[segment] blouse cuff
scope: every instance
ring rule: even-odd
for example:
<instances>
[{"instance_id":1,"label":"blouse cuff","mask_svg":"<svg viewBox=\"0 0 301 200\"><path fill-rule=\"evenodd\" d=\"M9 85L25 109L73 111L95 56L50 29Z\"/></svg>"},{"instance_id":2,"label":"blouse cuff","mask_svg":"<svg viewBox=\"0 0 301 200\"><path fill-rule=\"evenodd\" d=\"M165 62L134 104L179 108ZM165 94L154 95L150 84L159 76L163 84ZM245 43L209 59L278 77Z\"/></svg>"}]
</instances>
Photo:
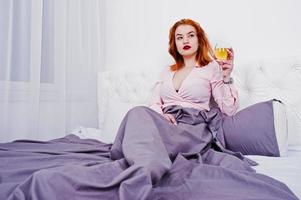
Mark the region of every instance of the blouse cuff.
<instances>
[{"instance_id":1,"label":"blouse cuff","mask_svg":"<svg viewBox=\"0 0 301 200\"><path fill-rule=\"evenodd\" d=\"M238 94L237 90L234 86L233 84L224 84L224 89L225 93L224 94L224 98L228 99L229 98L234 98L236 101L238 98Z\"/></svg>"},{"instance_id":2,"label":"blouse cuff","mask_svg":"<svg viewBox=\"0 0 301 200\"><path fill-rule=\"evenodd\" d=\"M238 93L236 89L233 84L224 84L224 93L222 103L222 108L223 113L224 113L229 116L233 115L237 112L238 106Z\"/></svg>"}]
</instances>

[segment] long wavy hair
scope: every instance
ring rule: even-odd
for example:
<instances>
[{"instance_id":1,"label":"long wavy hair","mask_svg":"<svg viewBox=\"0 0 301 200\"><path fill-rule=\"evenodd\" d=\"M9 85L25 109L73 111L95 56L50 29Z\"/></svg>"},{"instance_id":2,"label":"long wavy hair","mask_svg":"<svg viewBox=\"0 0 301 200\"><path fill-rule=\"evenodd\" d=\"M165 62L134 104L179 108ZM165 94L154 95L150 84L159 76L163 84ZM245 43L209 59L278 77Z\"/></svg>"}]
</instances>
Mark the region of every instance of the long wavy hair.
<instances>
[{"instance_id":1,"label":"long wavy hair","mask_svg":"<svg viewBox=\"0 0 301 200\"><path fill-rule=\"evenodd\" d=\"M181 25L190 25L194 27L196 29L198 41L198 48L196 56L196 60L198 64L202 67L203 66L205 66L213 60L213 51L205 32L204 31L198 23L190 19L182 19L178 21L170 28L169 39L169 48L168 50L171 55L174 59L175 60L175 64L171 65L170 67L172 71L174 71L178 70L184 66L184 61L183 56L178 53L175 40L175 32L177 27Z\"/></svg>"}]
</instances>

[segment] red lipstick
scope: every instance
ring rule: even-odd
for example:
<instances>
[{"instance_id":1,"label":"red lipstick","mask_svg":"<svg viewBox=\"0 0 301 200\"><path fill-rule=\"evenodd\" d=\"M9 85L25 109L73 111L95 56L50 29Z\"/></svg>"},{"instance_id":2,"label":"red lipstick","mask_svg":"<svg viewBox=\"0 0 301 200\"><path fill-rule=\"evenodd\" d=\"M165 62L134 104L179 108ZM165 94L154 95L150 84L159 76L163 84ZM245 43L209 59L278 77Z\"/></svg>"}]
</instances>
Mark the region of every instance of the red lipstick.
<instances>
[{"instance_id":1,"label":"red lipstick","mask_svg":"<svg viewBox=\"0 0 301 200\"><path fill-rule=\"evenodd\" d=\"M185 50L189 50L191 47L192 46L186 45L182 48Z\"/></svg>"}]
</instances>

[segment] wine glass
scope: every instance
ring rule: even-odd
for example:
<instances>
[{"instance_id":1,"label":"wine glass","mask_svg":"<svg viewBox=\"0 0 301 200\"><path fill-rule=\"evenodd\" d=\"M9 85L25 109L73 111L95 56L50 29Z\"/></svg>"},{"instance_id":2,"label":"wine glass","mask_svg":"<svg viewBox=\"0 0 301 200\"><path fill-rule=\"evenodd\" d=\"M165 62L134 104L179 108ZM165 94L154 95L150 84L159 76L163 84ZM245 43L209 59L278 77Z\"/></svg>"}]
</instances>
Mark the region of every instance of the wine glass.
<instances>
[{"instance_id":1,"label":"wine glass","mask_svg":"<svg viewBox=\"0 0 301 200\"><path fill-rule=\"evenodd\" d=\"M216 59L221 60L227 60L228 58L228 53L227 49L230 49L231 48L230 45L229 45L225 43L221 42L222 43L218 43L215 45L214 52Z\"/></svg>"}]
</instances>

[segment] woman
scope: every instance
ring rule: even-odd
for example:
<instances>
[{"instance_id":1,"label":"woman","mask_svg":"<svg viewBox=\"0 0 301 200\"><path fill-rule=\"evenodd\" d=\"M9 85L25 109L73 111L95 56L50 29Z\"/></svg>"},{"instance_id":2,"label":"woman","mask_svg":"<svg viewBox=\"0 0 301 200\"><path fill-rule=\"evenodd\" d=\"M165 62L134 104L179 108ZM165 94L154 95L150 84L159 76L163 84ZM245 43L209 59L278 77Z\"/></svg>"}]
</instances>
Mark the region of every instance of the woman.
<instances>
[{"instance_id":1,"label":"woman","mask_svg":"<svg viewBox=\"0 0 301 200\"><path fill-rule=\"evenodd\" d=\"M111 159L120 161L124 159L128 164L115 180L120 181L119 195L125 199L187 199L192 200L225 199L296 199L289 189L281 183L266 176L255 173L251 166L257 164L241 155L243 154L232 152L224 148L222 125L223 113L230 116L237 111L237 94L230 77L233 67L233 50L228 50L229 56L227 61L214 60L211 48L203 30L195 21L184 19L175 23L170 32L169 52L174 58L176 63L169 68L163 71L160 79L156 85L150 107L138 106L130 110L124 118L118 130L116 138L110 150ZM219 108L210 108L210 100L212 96Z\"/></svg>"},{"instance_id":2,"label":"woman","mask_svg":"<svg viewBox=\"0 0 301 200\"><path fill-rule=\"evenodd\" d=\"M227 49L228 53L228 60L214 60L213 52L205 33L199 24L189 19L182 19L174 24L170 30L169 41L169 51L176 63L170 67L171 68L162 72L161 80L157 82L155 90L151 102L150 107L165 117L169 122L176 123L175 119L172 115L163 113L162 109L170 105L179 105L185 107L190 107L202 110L210 110L210 99L212 95L222 112L228 115L232 115L236 112L238 105L238 99L237 92L232 83L232 79L230 76L233 69L233 61L234 57L232 49Z\"/></svg>"}]
</instances>

